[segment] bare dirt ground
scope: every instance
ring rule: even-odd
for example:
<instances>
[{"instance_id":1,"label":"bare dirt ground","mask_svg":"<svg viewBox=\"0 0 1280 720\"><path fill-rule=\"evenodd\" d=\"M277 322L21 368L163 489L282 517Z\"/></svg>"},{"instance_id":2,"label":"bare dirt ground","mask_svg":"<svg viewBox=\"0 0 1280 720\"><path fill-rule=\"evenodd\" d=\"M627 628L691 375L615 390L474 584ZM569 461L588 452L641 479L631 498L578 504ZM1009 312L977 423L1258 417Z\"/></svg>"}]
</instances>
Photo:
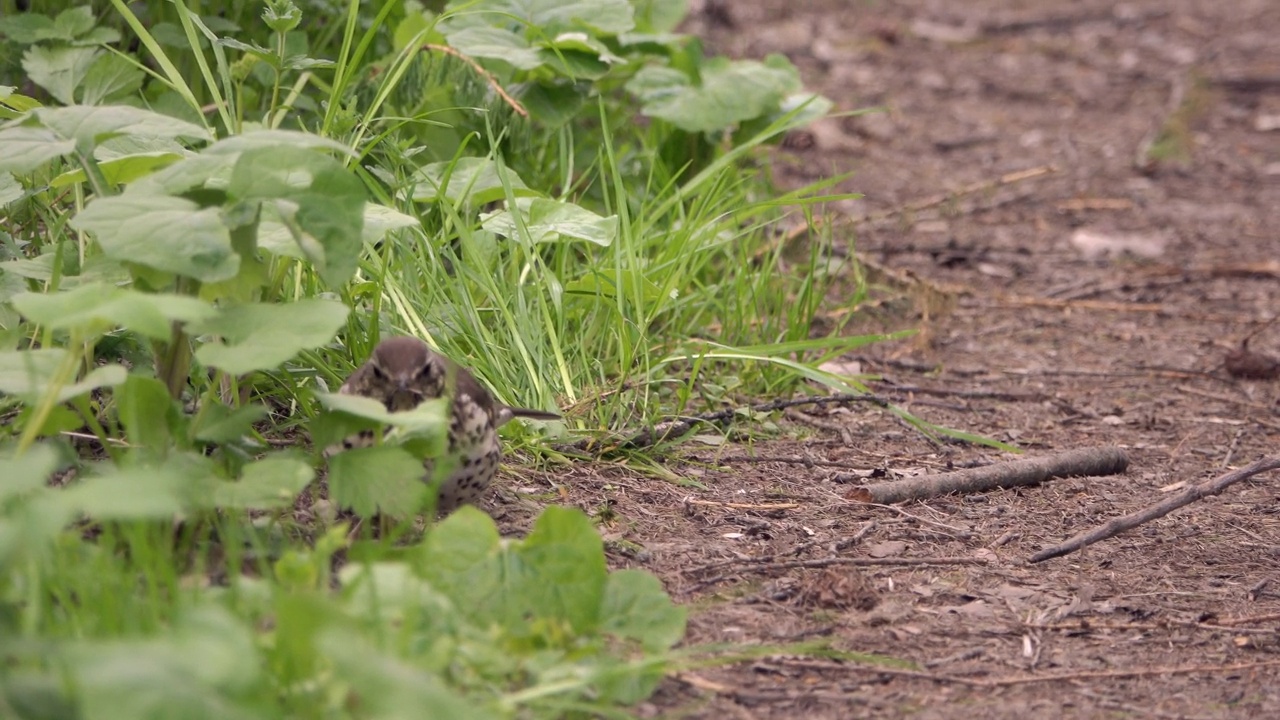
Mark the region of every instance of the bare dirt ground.
<instances>
[{"instance_id":1,"label":"bare dirt ground","mask_svg":"<svg viewBox=\"0 0 1280 720\"><path fill-rule=\"evenodd\" d=\"M1280 4L1276 0L1053 3L1042 0L707 2L690 25L715 52L752 58L783 52L843 111L882 105L888 112L827 121L793 141L776 163L780 182L794 187L834 173L856 172L841 188L866 194L832 209L854 220L835 229L871 268L872 300L853 310L860 332L921 328L914 339L874 345L847 367L882 377L875 391L931 422L1011 442L1033 455L1104 444L1125 447L1131 463L1123 475L1057 480L1036 487L930 499L888 508L853 504L844 495L871 470L892 477L1010 459L1006 453L973 444L935 444L872 405L787 411L792 439L695 451L671 472L706 489L595 467L553 477L572 502L602 517L618 564L651 569L691 611L689 642L766 645L816 640L849 656L775 655L670 679L641 714L701 718L1096 718L1280 718L1280 473L1259 476L1132 531L1056 560L1030 566L1027 557L1078 532L1167 497L1166 486L1202 481L1280 450L1280 380L1236 380L1223 369L1225 355L1253 333L1250 349L1280 357L1280 288ZM1025 170L1054 169L916 209L912 205ZM779 562L881 557L902 565L778 567ZM530 514L522 505L498 502L495 512L508 528L519 528ZM897 659L895 666L854 659L856 652ZM927 558L958 558L974 564L907 564Z\"/></svg>"}]
</instances>

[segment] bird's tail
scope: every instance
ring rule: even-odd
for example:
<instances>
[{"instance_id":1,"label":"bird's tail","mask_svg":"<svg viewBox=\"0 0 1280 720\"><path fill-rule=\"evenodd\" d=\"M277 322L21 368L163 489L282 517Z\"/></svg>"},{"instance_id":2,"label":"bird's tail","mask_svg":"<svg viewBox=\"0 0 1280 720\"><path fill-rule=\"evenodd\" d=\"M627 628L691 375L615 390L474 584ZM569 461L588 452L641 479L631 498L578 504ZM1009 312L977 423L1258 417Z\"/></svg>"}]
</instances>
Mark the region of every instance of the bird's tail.
<instances>
[{"instance_id":1,"label":"bird's tail","mask_svg":"<svg viewBox=\"0 0 1280 720\"><path fill-rule=\"evenodd\" d=\"M546 421L561 420L562 416L556 413L532 409L504 406L499 413L498 424L501 425L515 417Z\"/></svg>"}]
</instances>

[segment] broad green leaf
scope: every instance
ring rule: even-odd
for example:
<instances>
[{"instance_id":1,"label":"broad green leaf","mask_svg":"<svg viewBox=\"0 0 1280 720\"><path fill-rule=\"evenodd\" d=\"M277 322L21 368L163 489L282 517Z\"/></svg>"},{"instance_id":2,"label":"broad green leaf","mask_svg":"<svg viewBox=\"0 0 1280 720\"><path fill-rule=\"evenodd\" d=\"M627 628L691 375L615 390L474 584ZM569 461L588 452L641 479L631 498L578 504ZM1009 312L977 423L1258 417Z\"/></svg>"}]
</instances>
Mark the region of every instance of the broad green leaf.
<instances>
[{"instance_id":1,"label":"broad green leaf","mask_svg":"<svg viewBox=\"0 0 1280 720\"><path fill-rule=\"evenodd\" d=\"M279 61L276 53L269 49L260 46L255 43L247 43L237 39L228 37L223 37L218 39L218 44L236 50L250 54L274 68L279 67Z\"/></svg>"},{"instance_id":2,"label":"broad green leaf","mask_svg":"<svg viewBox=\"0 0 1280 720\"><path fill-rule=\"evenodd\" d=\"M489 58L501 60L520 70L531 70L544 64L539 52L530 46L525 38L505 29L494 27L470 27L447 34L448 44L470 57Z\"/></svg>"},{"instance_id":3,"label":"broad green leaf","mask_svg":"<svg viewBox=\"0 0 1280 720\"><path fill-rule=\"evenodd\" d=\"M119 43L121 39L120 33L113 28L100 26L93 28L83 35L79 36L70 43L74 46L94 46L108 44Z\"/></svg>"},{"instance_id":4,"label":"broad green leaf","mask_svg":"<svg viewBox=\"0 0 1280 720\"><path fill-rule=\"evenodd\" d=\"M382 241L389 232L410 227L417 227L421 225L418 219L385 206L373 203L366 203L363 212L363 222L362 237L365 243L376 243Z\"/></svg>"},{"instance_id":5,"label":"broad green leaf","mask_svg":"<svg viewBox=\"0 0 1280 720\"><path fill-rule=\"evenodd\" d=\"M73 511L86 514L98 520L133 520L153 518L168 519L183 511L196 486L208 478L194 477L189 474L189 465L185 463L167 463L159 466L136 466L125 468L102 465L99 473L82 479L60 491L62 503Z\"/></svg>"},{"instance_id":6,"label":"broad green leaf","mask_svg":"<svg viewBox=\"0 0 1280 720\"><path fill-rule=\"evenodd\" d=\"M130 281L129 275L117 261L95 254L85 260L77 275L68 275L74 261L65 255L61 256L63 287L69 289L82 285L102 282L115 283ZM47 282L52 279L55 262L59 259L57 253L51 249L43 254L29 259L19 259L0 263L0 270L7 275ZM26 290L25 284L22 289Z\"/></svg>"},{"instance_id":7,"label":"broad green leaf","mask_svg":"<svg viewBox=\"0 0 1280 720\"><path fill-rule=\"evenodd\" d=\"M688 0L643 0L634 4L636 8L635 13L636 29L641 32L652 33L668 33L674 31L684 19L688 12Z\"/></svg>"},{"instance_id":8,"label":"broad green leaf","mask_svg":"<svg viewBox=\"0 0 1280 720\"><path fill-rule=\"evenodd\" d=\"M60 348L42 348L40 349L0 352L0 393L19 396L30 399L44 394L48 389L50 381L66 358L67 351ZM98 388L118 385L124 382L128 374L126 369L119 365L104 365L96 368L84 376L80 381L67 384L62 386L57 397L57 402L63 402Z\"/></svg>"},{"instance_id":9,"label":"broad green leaf","mask_svg":"<svg viewBox=\"0 0 1280 720\"><path fill-rule=\"evenodd\" d=\"M342 452L329 459L328 487L331 499L341 507L353 509L359 516L367 518L379 513L396 518L410 517L422 509L429 487L423 480L424 469L421 461L401 448L390 445L381 445Z\"/></svg>"},{"instance_id":10,"label":"broad green leaf","mask_svg":"<svg viewBox=\"0 0 1280 720\"><path fill-rule=\"evenodd\" d=\"M127 192L141 194L179 195L198 188L224 188L229 180L232 168L238 158L238 154L212 155L207 150L199 154L186 157L168 166L141 178L128 188Z\"/></svg>"},{"instance_id":11,"label":"broad green leaf","mask_svg":"<svg viewBox=\"0 0 1280 720\"><path fill-rule=\"evenodd\" d=\"M247 304L228 307L212 318L191 324L193 330L199 333L217 335L220 339L203 344L196 352L196 358L204 365L218 368L234 375L274 368L291 359L300 351L321 346L331 341L345 322L350 309L341 303L327 300L309 299L285 304Z\"/></svg>"},{"instance_id":12,"label":"broad green leaf","mask_svg":"<svg viewBox=\"0 0 1280 720\"><path fill-rule=\"evenodd\" d=\"M172 442L172 426L179 413L177 402L169 393L164 383L158 380L138 375L130 375L123 385L115 394L120 422L124 425L130 445L131 454L141 454L154 458L160 458L166 455Z\"/></svg>"},{"instance_id":13,"label":"broad green leaf","mask_svg":"<svg viewBox=\"0 0 1280 720\"><path fill-rule=\"evenodd\" d=\"M339 572L338 577L346 592L346 608L364 621L390 626L393 630L402 627L406 621L416 622L415 618L426 616L426 620L444 620L444 625L456 625L452 620L460 613L448 597L438 591L433 585L412 572L406 563L378 562L373 564L348 563Z\"/></svg>"},{"instance_id":14,"label":"broad green leaf","mask_svg":"<svg viewBox=\"0 0 1280 720\"><path fill-rule=\"evenodd\" d=\"M552 506L545 509L536 521L527 538L511 551L518 562L510 565L507 593L536 616L555 619L568 624L579 634L595 632L599 626L607 572L602 540L590 519L578 509Z\"/></svg>"},{"instance_id":15,"label":"broad green leaf","mask_svg":"<svg viewBox=\"0 0 1280 720\"><path fill-rule=\"evenodd\" d=\"M286 146L248 151L242 154L233 169L227 193L238 200L282 200L288 203L275 203L283 224L290 229L300 248L317 267L327 283L339 286L354 274L362 247L361 233L365 203L365 190L358 178L333 159L304 148Z\"/></svg>"},{"instance_id":16,"label":"broad green leaf","mask_svg":"<svg viewBox=\"0 0 1280 720\"><path fill-rule=\"evenodd\" d=\"M80 717L76 703L70 695L64 679L53 672L37 672L19 669L9 673L4 683L0 684L0 691L7 706L21 720L75 720ZM5 544L0 539L0 548Z\"/></svg>"},{"instance_id":17,"label":"broad green leaf","mask_svg":"<svg viewBox=\"0 0 1280 720\"><path fill-rule=\"evenodd\" d=\"M47 91L60 102L66 105L75 104L74 92L86 75L100 52L94 47L57 47L33 46L24 53L22 64L23 68L32 81Z\"/></svg>"},{"instance_id":18,"label":"broad green leaf","mask_svg":"<svg viewBox=\"0 0 1280 720\"><path fill-rule=\"evenodd\" d=\"M0 170L21 174L29 172L56 158L68 155L75 151L75 140L61 137L52 131L44 128L24 126L13 126L0 130Z\"/></svg>"},{"instance_id":19,"label":"broad green leaf","mask_svg":"<svg viewBox=\"0 0 1280 720\"><path fill-rule=\"evenodd\" d=\"M170 632L158 638L79 642L66 656L66 666L79 696L78 708L86 720L134 720L140 718L181 718L195 720L243 720L266 717L250 710L247 696L243 703L238 698L260 681L259 650L247 625L216 606L205 606L182 614Z\"/></svg>"},{"instance_id":20,"label":"broad green leaf","mask_svg":"<svg viewBox=\"0 0 1280 720\"><path fill-rule=\"evenodd\" d=\"M506 716L475 698L465 698L455 693L437 676L377 650L363 636L350 631L327 630L319 637L318 647L336 674L360 702L360 717L375 720L395 720L403 718L464 718L468 720L498 720Z\"/></svg>"},{"instance_id":21,"label":"broad green leaf","mask_svg":"<svg viewBox=\"0 0 1280 720\"><path fill-rule=\"evenodd\" d=\"M627 89L643 101L642 113L664 120L687 132L709 132L723 130L741 122L754 119L777 110L784 98L802 89L798 71L782 56L770 56L765 62L749 61L730 61L724 57L710 60L700 68L701 84L695 86L686 75L676 70L652 66L642 68L627 85Z\"/></svg>"},{"instance_id":22,"label":"broad green leaf","mask_svg":"<svg viewBox=\"0 0 1280 720\"><path fill-rule=\"evenodd\" d=\"M474 507L463 506L430 530L423 544L418 567L433 586L451 598L456 607L474 623L483 627L503 620L504 593L502 567L499 561L500 537L496 524L488 515Z\"/></svg>"},{"instance_id":23,"label":"broad green leaf","mask_svg":"<svg viewBox=\"0 0 1280 720\"><path fill-rule=\"evenodd\" d=\"M116 54L108 53L99 56L89 68L80 85L81 96L80 101L86 105L98 105L103 101L131 93L139 89L145 76L144 72L128 60Z\"/></svg>"},{"instance_id":24,"label":"broad green leaf","mask_svg":"<svg viewBox=\"0 0 1280 720\"><path fill-rule=\"evenodd\" d=\"M34 110L32 115L44 125L65 138L74 138L81 147L88 147L120 133L152 138L185 138L197 140L211 140L212 136L205 128L173 117L145 109L126 106L105 106L99 107L79 105L68 107L44 107Z\"/></svg>"},{"instance_id":25,"label":"broad green leaf","mask_svg":"<svg viewBox=\"0 0 1280 720\"><path fill-rule=\"evenodd\" d=\"M582 277L565 283L564 289L565 293L616 298L619 294L627 298L634 298L638 296L648 305L653 305L668 299L676 299L671 295L665 294L660 286L644 277L643 268L635 268L627 270L605 267L591 270Z\"/></svg>"},{"instance_id":26,"label":"broad green leaf","mask_svg":"<svg viewBox=\"0 0 1280 720\"><path fill-rule=\"evenodd\" d=\"M225 280L234 276L239 268L240 258L232 249L229 230L223 222L217 208L200 208L196 203L183 198L135 193L98 198L71 220L73 228L94 232L105 253L110 257L209 282Z\"/></svg>"},{"instance_id":27,"label":"broad green leaf","mask_svg":"<svg viewBox=\"0 0 1280 720\"><path fill-rule=\"evenodd\" d=\"M230 611L222 606L210 603L184 609L174 624L171 639L185 659L181 664L188 676L209 686L227 691L248 690L258 685L262 679L259 657L260 647L255 638L255 631L246 620L232 615Z\"/></svg>"},{"instance_id":28,"label":"broad green leaf","mask_svg":"<svg viewBox=\"0 0 1280 720\"><path fill-rule=\"evenodd\" d=\"M608 63L602 60L598 54L571 49L554 50L550 49L541 50L540 56L546 65L558 74L577 80L597 80L608 74L610 68Z\"/></svg>"},{"instance_id":29,"label":"broad green leaf","mask_svg":"<svg viewBox=\"0 0 1280 720\"><path fill-rule=\"evenodd\" d=\"M28 556L41 557L45 549L75 517L74 511L62 501L61 491L42 489L32 493L29 500L20 504L16 512L10 513L8 517L0 517L0 565L11 567L15 557Z\"/></svg>"},{"instance_id":30,"label":"broad green leaf","mask_svg":"<svg viewBox=\"0 0 1280 720\"><path fill-rule=\"evenodd\" d=\"M147 293L100 283L88 283L67 292L49 293L23 293L12 298L13 306L31 321L57 329L77 328L91 334L98 334L117 327L123 327L156 340L166 340L172 335L171 322L176 320L187 322L203 320L213 317L217 312L213 306L194 298L166 293Z\"/></svg>"},{"instance_id":31,"label":"broad green leaf","mask_svg":"<svg viewBox=\"0 0 1280 720\"><path fill-rule=\"evenodd\" d=\"M276 454L251 463L244 468L241 478L237 481L217 481L214 486L213 503L215 507L226 509L270 510L292 506L299 492L314 479L314 470L302 459L285 454Z\"/></svg>"},{"instance_id":32,"label":"broad green leaf","mask_svg":"<svg viewBox=\"0 0 1280 720\"><path fill-rule=\"evenodd\" d=\"M417 38L416 43L446 44L446 38L434 28L434 15L430 16L425 12L409 12L395 27L392 37L393 47L396 51L402 50Z\"/></svg>"},{"instance_id":33,"label":"broad green leaf","mask_svg":"<svg viewBox=\"0 0 1280 720\"><path fill-rule=\"evenodd\" d=\"M122 157L99 163L99 168L110 185L120 185L127 184L183 159L183 155L175 153L153 153ZM86 177L84 169L76 169L59 175L50 182L50 187L57 188L85 182Z\"/></svg>"},{"instance_id":34,"label":"broad green leaf","mask_svg":"<svg viewBox=\"0 0 1280 720\"><path fill-rule=\"evenodd\" d=\"M253 150L267 150L281 148L328 149L356 158L357 154L351 148L336 141L314 134L289 130L254 130L222 139L207 147L202 153L211 156L237 156Z\"/></svg>"},{"instance_id":35,"label":"broad green leaf","mask_svg":"<svg viewBox=\"0 0 1280 720\"><path fill-rule=\"evenodd\" d=\"M0 507L11 498L34 489L42 487L55 471L67 465L67 459L61 455L53 445L46 443L40 443L34 445L20 456L14 457L12 447L7 447L0 450L0 478L4 478L0 485Z\"/></svg>"},{"instance_id":36,"label":"broad green leaf","mask_svg":"<svg viewBox=\"0 0 1280 720\"><path fill-rule=\"evenodd\" d=\"M15 119L42 105L39 101L26 95L15 93L15 88L11 86L0 86L0 119Z\"/></svg>"},{"instance_id":37,"label":"broad green leaf","mask_svg":"<svg viewBox=\"0 0 1280 720\"><path fill-rule=\"evenodd\" d=\"M325 408L332 413L339 413L372 422L375 426L390 425L393 431L386 437L391 440L406 438L443 438L448 409L448 401L444 399L426 400L410 411L388 412L382 403L364 396L330 393L316 393L316 397ZM359 423L363 427L369 423Z\"/></svg>"},{"instance_id":38,"label":"broad green leaf","mask_svg":"<svg viewBox=\"0 0 1280 720\"><path fill-rule=\"evenodd\" d=\"M632 30L635 25L632 4L626 0L451 0L445 9L457 9L463 11L458 15L449 16L448 24L452 27L473 26L481 24L492 25L505 25L515 20L521 27L536 28L539 33L556 34L565 30L592 29L605 34L619 34Z\"/></svg>"},{"instance_id":39,"label":"broad green leaf","mask_svg":"<svg viewBox=\"0 0 1280 720\"><path fill-rule=\"evenodd\" d=\"M642 571L625 569L611 573L606 582L603 602L601 631L619 637L637 641L649 652L661 652L669 649L682 639L685 631L686 610L673 604L657 577Z\"/></svg>"},{"instance_id":40,"label":"broad green leaf","mask_svg":"<svg viewBox=\"0 0 1280 720\"><path fill-rule=\"evenodd\" d=\"M54 405L49 410L42 423L35 431L36 437L45 438L56 436L64 432L78 431L84 427L84 419L79 413L63 405ZM36 407L29 405L21 411L16 420L16 425L26 430L36 416Z\"/></svg>"},{"instance_id":41,"label":"broad green leaf","mask_svg":"<svg viewBox=\"0 0 1280 720\"><path fill-rule=\"evenodd\" d=\"M0 209L19 199L24 195L25 189L12 173L8 172L0 172Z\"/></svg>"},{"instance_id":42,"label":"broad green leaf","mask_svg":"<svg viewBox=\"0 0 1280 720\"><path fill-rule=\"evenodd\" d=\"M534 118L551 128L560 128L576 118L586 99L586 92L584 88L575 83L565 82L558 84L543 83L529 83L519 99Z\"/></svg>"},{"instance_id":43,"label":"broad green leaf","mask_svg":"<svg viewBox=\"0 0 1280 720\"><path fill-rule=\"evenodd\" d=\"M249 404L234 408L218 403L207 405L197 416L192 427L193 437L200 441L219 444L235 442L250 434L254 424L268 416L268 409L260 404Z\"/></svg>"},{"instance_id":44,"label":"broad green leaf","mask_svg":"<svg viewBox=\"0 0 1280 720\"><path fill-rule=\"evenodd\" d=\"M413 199L422 202L434 202L441 196L455 204L467 201L474 205L481 205L505 198L505 194L499 173L499 164L490 158L462 157L455 161L434 163L425 166L417 175ZM512 188L515 195L537 195L535 191L530 190L513 170L502 166L500 171ZM442 188L447 174L448 184Z\"/></svg>"},{"instance_id":45,"label":"broad green leaf","mask_svg":"<svg viewBox=\"0 0 1280 720\"><path fill-rule=\"evenodd\" d=\"M52 39L69 40L70 38L63 37L51 18L37 13L27 12L14 14L6 17L0 17L0 31L10 42L25 44L33 44Z\"/></svg>"},{"instance_id":46,"label":"broad green leaf","mask_svg":"<svg viewBox=\"0 0 1280 720\"><path fill-rule=\"evenodd\" d=\"M285 58L282 63L282 67L289 70L307 70L319 68L333 68L337 64L330 60L308 57L300 55L293 55Z\"/></svg>"},{"instance_id":47,"label":"broad green leaf","mask_svg":"<svg viewBox=\"0 0 1280 720\"><path fill-rule=\"evenodd\" d=\"M150 155L163 155L196 156L196 152L186 149L182 143L172 137L164 137L124 134L107 138L96 144L93 154L100 164L123 158Z\"/></svg>"},{"instance_id":48,"label":"broad green leaf","mask_svg":"<svg viewBox=\"0 0 1280 720\"><path fill-rule=\"evenodd\" d=\"M75 7L62 11L54 20L54 26L63 39L71 40L92 30L95 24L95 20L92 7L85 5L83 6Z\"/></svg>"},{"instance_id":49,"label":"broad green leaf","mask_svg":"<svg viewBox=\"0 0 1280 720\"><path fill-rule=\"evenodd\" d=\"M607 247L615 240L618 232L618 216L603 217L572 203L540 198L517 198L517 210L524 216L524 224L533 243L563 240L583 240ZM521 238L517 224L510 211L504 210L482 216L482 226L485 230L513 239Z\"/></svg>"},{"instance_id":50,"label":"broad green leaf","mask_svg":"<svg viewBox=\"0 0 1280 720\"><path fill-rule=\"evenodd\" d=\"M549 41L541 43L539 47L567 52L576 51L593 57L596 61L607 64L617 64L626 63L625 59L613 53L606 44L582 32L566 32L558 35Z\"/></svg>"}]
</instances>

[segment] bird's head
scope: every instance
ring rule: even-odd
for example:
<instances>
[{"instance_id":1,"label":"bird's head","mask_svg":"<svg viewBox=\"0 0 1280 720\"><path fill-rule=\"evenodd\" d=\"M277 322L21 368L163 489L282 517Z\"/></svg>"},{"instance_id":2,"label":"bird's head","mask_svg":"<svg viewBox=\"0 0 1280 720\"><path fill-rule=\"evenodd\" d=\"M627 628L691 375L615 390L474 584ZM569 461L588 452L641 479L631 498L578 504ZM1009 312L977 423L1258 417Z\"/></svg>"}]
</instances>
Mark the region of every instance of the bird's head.
<instances>
[{"instance_id":1,"label":"bird's head","mask_svg":"<svg viewBox=\"0 0 1280 720\"><path fill-rule=\"evenodd\" d=\"M431 350L427 344L415 337L399 336L383 340L376 346L370 359L371 382L377 387L376 395L384 398L388 410L393 411L413 409L424 399L439 397L447 370L443 358Z\"/></svg>"}]
</instances>

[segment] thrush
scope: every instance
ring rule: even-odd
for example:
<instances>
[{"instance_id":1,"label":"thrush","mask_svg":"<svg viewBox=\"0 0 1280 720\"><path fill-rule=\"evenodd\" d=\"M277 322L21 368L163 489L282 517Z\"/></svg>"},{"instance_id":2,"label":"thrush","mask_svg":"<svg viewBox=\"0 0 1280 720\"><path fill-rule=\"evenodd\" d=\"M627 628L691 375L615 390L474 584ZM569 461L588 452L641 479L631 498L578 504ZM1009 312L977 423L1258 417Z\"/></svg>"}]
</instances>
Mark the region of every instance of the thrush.
<instances>
[{"instance_id":1,"label":"thrush","mask_svg":"<svg viewBox=\"0 0 1280 720\"><path fill-rule=\"evenodd\" d=\"M470 372L432 349L425 342L413 337L399 336L385 339L376 346L370 358L352 374L340 388L339 393L369 397L381 402L389 412L411 410L424 401L440 398L450 398L447 454L451 467L439 488L437 511L442 514L477 500L489 486L497 471L502 449L496 429L516 417L546 420L560 419L555 413L509 406L495 400ZM372 432L358 438L348 438L343 445L348 448L372 443ZM433 478L436 461L424 460L425 480Z\"/></svg>"}]
</instances>

